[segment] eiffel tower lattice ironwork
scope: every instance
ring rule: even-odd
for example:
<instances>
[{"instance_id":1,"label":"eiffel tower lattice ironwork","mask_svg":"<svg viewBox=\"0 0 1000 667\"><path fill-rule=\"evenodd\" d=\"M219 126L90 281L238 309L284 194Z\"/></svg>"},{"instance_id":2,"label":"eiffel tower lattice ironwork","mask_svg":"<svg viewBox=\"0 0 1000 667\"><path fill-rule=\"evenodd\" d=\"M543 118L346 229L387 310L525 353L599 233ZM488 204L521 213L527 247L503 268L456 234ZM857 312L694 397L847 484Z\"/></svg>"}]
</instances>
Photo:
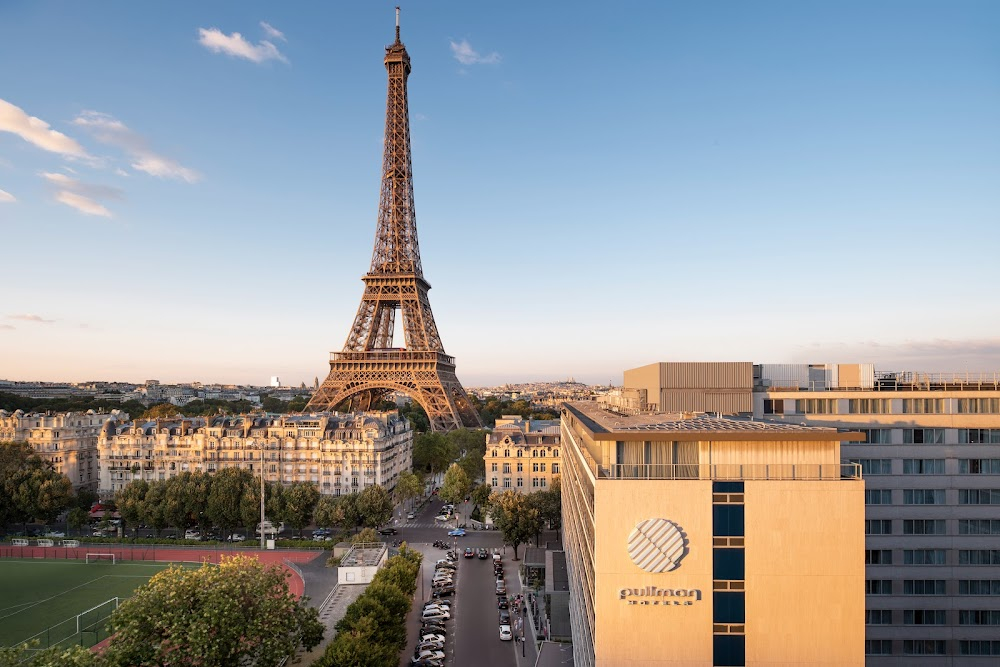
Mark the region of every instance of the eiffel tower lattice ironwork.
<instances>
[{"instance_id":1,"label":"eiffel tower lattice ironwork","mask_svg":"<svg viewBox=\"0 0 1000 667\"><path fill-rule=\"evenodd\" d=\"M330 373L309 402L306 410L332 410L346 403L351 410L367 410L394 390L407 394L424 408L434 431L445 431L465 427L481 427L481 422L455 372L455 359L445 353L428 300L429 283L423 277L416 232L407 97L407 78L411 70L410 59L399 37L399 13L396 9L396 41L386 48L384 63L388 73L388 87L383 164L377 228L370 271L363 278L365 289L354 323L342 352L331 353ZM393 348L393 337L397 312L401 313L405 348Z\"/></svg>"}]
</instances>

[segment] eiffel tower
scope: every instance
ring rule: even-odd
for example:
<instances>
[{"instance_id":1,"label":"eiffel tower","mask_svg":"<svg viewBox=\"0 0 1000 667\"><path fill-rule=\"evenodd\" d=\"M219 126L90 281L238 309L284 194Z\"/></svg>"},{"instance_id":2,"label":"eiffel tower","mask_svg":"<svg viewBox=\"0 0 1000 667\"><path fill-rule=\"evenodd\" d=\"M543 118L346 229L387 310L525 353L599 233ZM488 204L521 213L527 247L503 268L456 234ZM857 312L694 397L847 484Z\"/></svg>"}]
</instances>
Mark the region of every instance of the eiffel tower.
<instances>
[{"instance_id":1,"label":"eiffel tower","mask_svg":"<svg viewBox=\"0 0 1000 667\"><path fill-rule=\"evenodd\" d=\"M310 400L305 410L333 410L343 404L350 410L368 410L392 391L403 392L424 407L433 431L482 427L480 419L455 373L455 359L445 353L433 316L428 297L429 284L423 277L416 230L407 97L407 78L411 70L410 57L400 40L399 11L396 7L396 41L386 48L384 63L388 73L388 87L384 147L377 229L370 271L362 278L365 285L362 301L342 352L331 353L329 375ZM405 348L392 348L397 310L401 313Z\"/></svg>"}]
</instances>

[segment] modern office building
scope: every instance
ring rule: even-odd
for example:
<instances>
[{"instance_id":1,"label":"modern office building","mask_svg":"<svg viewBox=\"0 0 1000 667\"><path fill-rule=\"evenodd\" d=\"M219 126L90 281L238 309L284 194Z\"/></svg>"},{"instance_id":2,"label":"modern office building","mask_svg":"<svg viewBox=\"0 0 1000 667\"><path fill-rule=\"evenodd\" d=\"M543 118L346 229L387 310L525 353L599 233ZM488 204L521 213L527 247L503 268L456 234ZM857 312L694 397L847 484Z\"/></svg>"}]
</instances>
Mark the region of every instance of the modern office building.
<instances>
[{"instance_id":1,"label":"modern office building","mask_svg":"<svg viewBox=\"0 0 1000 667\"><path fill-rule=\"evenodd\" d=\"M860 433L698 413L621 415L590 402L565 403L561 421L563 530L569 583L574 662L577 667L763 665L864 665L864 488L858 464L841 464L841 442L862 437Z\"/></svg>"},{"instance_id":2,"label":"modern office building","mask_svg":"<svg viewBox=\"0 0 1000 667\"><path fill-rule=\"evenodd\" d=\"M484 455L486 478L496 493L511 489L521 493L528 493L549 488L554 478L560 475L560 428L558 420L527 420L518 415L506 416L497 419L493 431L486 434L486 449Z\"/></svg>"},{"instance_id":3,"label":"modern office building","mask_svg":"<svg viewBox=\"0 0 1000 667\"><path fill-rule=\"evenodd\" d=\"M115 410L110 413L97 413L92 410L86 412L50 413L26 413L20 410L9 413L0 409L0 442L27 442L39 456L50 463L56 471L67 476L76 490L85 489L96 491L98 487L98 439L103 425L110 420L128 420L128 414Z\"/></svg>"},{"instance_id":4,"label":"modern office building","mask_svg":"<svg viewBox=\"0 0 1000 667\"><path fill-rule=\"evenodd\" d=\"M864 432L864 442L845 442L840 455L861 465L865 476L866 652L870 667L950 667L956 665L995 665L1000 663L1000 374L877 372L872 364L754 364L751 380L736 387L752 405L753 417L791 424L821 426ZM681 393L665 387L667 395Z\"/></svg>"},{"instance_id":5,"label":"modern office building","mask_svg":"<svg viewBox=\"0 0 1000 667\"><path fill-rule=\"evenodd\" d=\"M110 495L133 480L164 480L186 471L211 473L226 467L241 467L259 474L262 461L266 479L275 483L314 482L323 494L339 495L362 491L365 487L377 484L391 491L395 486L399 473L412 467L413 434L409 422L393 411L352 414L322 413L307 415L249 415L162 419L149 421L107 422L101 432L98 447L100 459L100 493Z\"/></svg>"}]
</instances>

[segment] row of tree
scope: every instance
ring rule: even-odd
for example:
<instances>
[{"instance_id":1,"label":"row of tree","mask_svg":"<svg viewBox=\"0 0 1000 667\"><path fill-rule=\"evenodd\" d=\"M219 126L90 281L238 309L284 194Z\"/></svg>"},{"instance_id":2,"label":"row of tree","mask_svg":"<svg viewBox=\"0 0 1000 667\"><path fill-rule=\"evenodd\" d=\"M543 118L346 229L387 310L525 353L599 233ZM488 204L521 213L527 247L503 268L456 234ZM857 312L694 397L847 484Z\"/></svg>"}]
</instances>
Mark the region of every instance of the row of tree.
<instances>
[{"instance_id":1,"label":"row of tree","mask_svg":"<svg viewBox=\"0 0 1000 667\"><path fill-rule=\"evenodd\" d=\"M419 473L427 474L433 479L448 468L453 462L457 462L465 471L469 478L475 480L485 476L484 458L487 430L478 430L460 429L445 433L435 432L417 433L414 438L413 451L413 469Z\"/></svg>"},{"instance_id":2,"label":"row of tree","mask_svg":"<svg viewBox=\"0 0 1000 667\"><path fill-rule=\"evenodd\" d=\"M222 537L237 525L253 529L260 521L260 482L249 470L228 468L215 473L187 472L163 481L134 480L116 492L115 501L125 529L136 529L141 523L159 532L171 526L179 531L195 526L205 529L211 526L219 526ZM388 523L392 516L395 500L404 501L420 496L423 483L412 472L403 472L397 484L395 499L380 485L367 486L362 491L340 496L322 495L313 482L297 482L287 486L271 482L265 483L264 498L266 516L272 523L283 522L301 533L309 525L351 530L360 527L378 527Z\"/></svg>"},{"instance_id":3,"label":"row of tree","mask_svg":"<svg viewBox=\"0 0 1000 667\"><path fill-rule=\"evenodd\" d=\"M376 574L364 592L347 609L344 616L336 625L337 635L327 648L322 658L313 664L319 667L396 667L400 662L399 655L407 640L406 619L411 608L422 556L404 544L397 555L390 558Z\"/></svg>"},{"instance_id":4,"label":"row of tree","mask_svg":"<svg viewBox=\"0 0 1000 667\"><path fill-rule=\"evenodd\" d=\"M561 519L561 484L557 477L550 488L523 495L510 488L504 492L491 494L486 506L494 524L502 534L504 543L511 545L514 551L514 560L518 560L517 549L522 544L527 544L534 538L537 547L539 536L546 525L556 527Z\"/></svg>"}]
</instances>

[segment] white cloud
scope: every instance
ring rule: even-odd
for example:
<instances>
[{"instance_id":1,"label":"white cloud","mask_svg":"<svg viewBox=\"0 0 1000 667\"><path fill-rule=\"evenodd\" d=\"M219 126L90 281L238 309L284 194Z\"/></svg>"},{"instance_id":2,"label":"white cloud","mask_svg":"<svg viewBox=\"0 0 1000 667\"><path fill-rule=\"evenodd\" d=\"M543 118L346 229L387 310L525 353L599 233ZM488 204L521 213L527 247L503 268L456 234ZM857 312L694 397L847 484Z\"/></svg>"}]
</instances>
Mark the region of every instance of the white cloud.
<instances>
[{"instance_id":1,"label":"white cloud","mask_svg":"<svg viewBox=\"0 0 1000 667\"><path fill-rule=\"evenodd\" d=\"M85 214L112 218L112 214L105 206L94 199L99 198L121 199L123 194L120 189L108 186L86 183L61 173L51 173L45 172L40 174L45 180L57 189L54 197L55 201L71 207Z\"/></svg>"},{"instance_id":2,"label":"white cloud","mask_svg":"<svg viewBox=\"0 0 1000 667\"><path fill-rule=\"evenodd\" d=\"M94 111L84 111L72 122L76 125L83 127L92 133L98 141L119 147L133 157L132 168L149 174L153 176L195 183L202 177L199 173L152 151L144 138L110 115Z\"/></svg>"},{"instance_id":3,"label":"white cloud","mask_svg":"<svg viewBox=\"0 0 1000 667\"><path fill-rule=\"evenodd\" d=\"M41 149L70 157L85 158L89 157L86 152L80 144L66 135L50 128L49 124L38 118L30 116L20 108L0 98L0 130L12 133Z\"/></svg>"},{"instance_id":4,"label":"white cloud","mask_svg":"<svg viewBox=\"0 0 1000 667\"><path fill-rule=\"evenodd\" d=\"M498 53L494 52L484 56L475 51L467 40L463 40L459 42L450 41L450 45L454 58L464 65L481 64L497 64L501 61L501 57Z\"/></svg>"},{"instance_id":5,"label":"white cloud","mask_svg":"<svg viewBox=\"0 0 1000 667\"><path fill-rule=\"evenodd\" d=\"M55 322L55 320L46 319L36 314L26 313L28 314L14 314L5 316L9 319L32 322L48 324Z\"/></svg>"},{"instance_id":6,"label":"white cloud","mask_svg":"<svg viewBox=\"0 0 1000 667\"><path fill-rule=\"evenodd\" d=\"M84 214L111 218L112 214L108 209L99 203L87 197L68 191L59 191L54 199L59 202L76 209Z\"/></svg>"},{"instance_id":7,"label":"white cloud","mask_svg":"<svg viewBox=\"0 0 1000 667\"><path fill-rule=\"evenodd\" d=\"M261 20L260 25L264 30L267 36L272 39L277 39L283 41L287 41L284 33L278 30L266 22L262 21Z\"/></svg>"},{"instance_id":8,"label":"white cloud","mask_svg":"<svg viewBox=\"0 0 1000 667\"><path fill-rule=\"evenodd\" d=\"M236 57L244 58L256 63L260 63L269 60L278 60L287 64L288 60L271 41L263 40L257 44L250 43L238 32L227 35L215 28L205 29L199 27L199 43L215 53L224 53Z\"/></svg>"},{"instance_id":9,"label":"white cloud","mask_svg":"<svg viewBox=\"0 0 1000 667\"><path fill-rule=\"evenodd\" d=\"M0 203L12 203L17 201L15 197L10 193L0 189Z\"/></svg>"}]
</instances>

